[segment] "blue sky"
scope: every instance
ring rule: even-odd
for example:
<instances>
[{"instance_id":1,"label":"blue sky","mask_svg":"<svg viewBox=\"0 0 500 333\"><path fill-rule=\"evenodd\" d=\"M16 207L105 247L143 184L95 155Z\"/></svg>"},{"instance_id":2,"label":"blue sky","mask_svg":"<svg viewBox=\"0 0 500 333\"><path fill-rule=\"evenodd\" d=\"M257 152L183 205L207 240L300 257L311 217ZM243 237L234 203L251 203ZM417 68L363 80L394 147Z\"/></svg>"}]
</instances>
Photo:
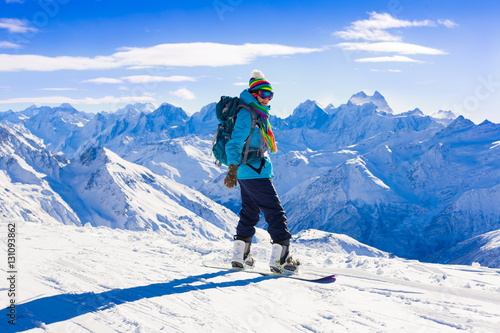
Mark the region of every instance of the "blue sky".
<instances>
[{"instance_id":1,"label":"blue sky","mask_svg":"<svg viewBox=\"0 0 500 333\"><path fill-rule=\"evenodd\" d=\"M442 110L451 110L478 123L485 119L500 123L500 44L499 1L434 1L420 0L350 1L300 1L220 0L192 1L36 0L0 0L0 111L21 110L33 104L55 106L67 102L84 112L114 111L130 102L151 102L157 106L166 102L182 107L191 114L223 95L237 95L246 86L252 69L261 69L273 86L276 95L272 102L272 111L282 118L292 113L294 108L307 99L315 100L325 106L330 103L337 106L346 102L350 96L362 90L371 95L376 90L382 94L396 113L420 108L426 115Z\"/></svg>"}]
</instances>

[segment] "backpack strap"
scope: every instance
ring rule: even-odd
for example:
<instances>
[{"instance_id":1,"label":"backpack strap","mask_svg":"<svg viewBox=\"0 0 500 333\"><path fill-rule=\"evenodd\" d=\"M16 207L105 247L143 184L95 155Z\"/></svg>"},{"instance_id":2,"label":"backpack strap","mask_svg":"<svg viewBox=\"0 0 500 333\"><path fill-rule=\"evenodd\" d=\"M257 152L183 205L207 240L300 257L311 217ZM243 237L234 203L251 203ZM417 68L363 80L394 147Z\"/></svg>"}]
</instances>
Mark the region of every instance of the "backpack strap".
<instances>
[{"instance_id":1,"label":"backpack strap","mask_svg":"<svg viewBox=\"0 0 500 333\"><path fill-rule=\"evenodd\" d=\"M243 153L242 164L247 164L248 155L250 146L251 137L253 133L255 127L258 124L257 113L248 106L249 105L243 104L239 104L237 108L238 112L240 110L239 109L243 108L247 109L250 113L252 117L252 122L251 129L249 135L246 140L245 145L245 147ZM258 172L260 175L260 173L262 169L262 164ZM247 165L256 171L257 173L257 169L254 168L249 165Z\"/></svg>"},{"instance_id":2,"label":"backpack strap","mask_svg":"<svg viewBox=\"0 0 500 333\"><path fill-rule=\"evenodd\" d=\"M260 164L259 168L256 168L249 164L246 165L251 168L253 170L259 174L261 173L264 166L266 162L264 158L262 158Z\"/></svg>"}]
</instances>

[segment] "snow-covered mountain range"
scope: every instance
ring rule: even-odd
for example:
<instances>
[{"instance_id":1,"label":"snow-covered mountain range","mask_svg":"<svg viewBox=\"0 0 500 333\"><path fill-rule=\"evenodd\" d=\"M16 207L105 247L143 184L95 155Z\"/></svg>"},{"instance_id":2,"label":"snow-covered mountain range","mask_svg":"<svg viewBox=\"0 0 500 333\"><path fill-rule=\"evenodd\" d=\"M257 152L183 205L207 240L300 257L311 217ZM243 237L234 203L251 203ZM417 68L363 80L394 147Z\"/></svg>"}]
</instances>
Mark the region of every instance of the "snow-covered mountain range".
<instances>
[{"instance_id":1,"label":"snow-covered mountain range","mask_svg":"<svg viewBox=\"0 0 500 333\"><path fill-rule=\"evenodd\" d=\"M485 265L498 265L497 261L484 259L484 242L472 239L489 239L487 234L500 228L500 125L486 121L477 125L461 116L455 117L451 111L441 111L429 117L417 109L395 115L384 97L378 91L371 97L360 91L339 107L331 105L323 108L310 99L299 105L289 117L272 119L280 152L272 157L276 172L275 184L285 206L293 233L309 229L348 235L366 244L402 257L453 263L465 254L458 244L478 244L470 253ZM238 191L226 189L221 182L226 170L215 165L210 154L212 135L216 128L215 103L209 104L190 117L180 108L166 103L155 109L149 104L135 104L113 113L86 114L66 104L56 108L34 106L20 112L0 112L0 211L4 216L20 220L98 226L137 230L166 230L173 233L220 239L230 237L237 220Z\"/></svg>"}]
</instances>

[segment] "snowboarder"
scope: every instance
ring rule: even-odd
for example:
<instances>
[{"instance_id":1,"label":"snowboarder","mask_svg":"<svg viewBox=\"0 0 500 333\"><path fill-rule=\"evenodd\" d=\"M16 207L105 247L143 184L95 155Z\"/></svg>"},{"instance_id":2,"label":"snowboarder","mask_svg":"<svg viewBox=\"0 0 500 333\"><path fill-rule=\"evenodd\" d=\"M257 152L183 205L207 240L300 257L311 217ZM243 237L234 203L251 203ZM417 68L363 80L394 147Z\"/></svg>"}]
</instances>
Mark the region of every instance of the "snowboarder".
<instances>
[{"instance_id":1,"label":"snowboarder","mask_svg":"<svg viewBox=\"0 0 500 333\"><path fill-rule=\"evenodd\" d=\"M290 256L289 250L291 235L289 231L287 218L272 181L274 176L272 164L266 150L272 153L278 152L269 118L270 112L269 103L274 94L270 83L264 77L263 73L258 70L254 70L249 81L249 88L240 93L240 103L246 104L252 111L245 108L241 108L237 116L234 129L231 138L226 145L226 150L229 170L223 183L231 190L238 182L240 186L242 206L240 212L240 217L234 238L232 264L233 268L243 268L247 265L252 266L254 262L250 252L251 242L255 232L255 227L260 218L260 212L263 212L272 241L272 250L269 264L271 271L279 273L286 271L295 271L299 263ZM260 158L256 161L242 164L242 153L247 139L250 140L250 149L260 152ZM257 127L250 137L252 122L251 111L256 112L258 120Z\"/></svg>"}]
</instances>

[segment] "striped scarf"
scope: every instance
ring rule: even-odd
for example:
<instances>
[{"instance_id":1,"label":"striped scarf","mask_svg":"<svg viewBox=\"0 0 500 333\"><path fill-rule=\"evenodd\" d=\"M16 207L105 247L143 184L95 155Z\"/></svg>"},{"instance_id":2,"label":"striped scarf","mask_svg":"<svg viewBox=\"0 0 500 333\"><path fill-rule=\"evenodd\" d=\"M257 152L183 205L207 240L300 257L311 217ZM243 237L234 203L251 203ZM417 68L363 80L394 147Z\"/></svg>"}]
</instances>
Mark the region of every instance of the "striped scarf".
<instances>
[{"instance_id":1,"label":"striped scarf","mask_svg":"<svg viewBox=\"0 0 500 333\"><path fill-rule=\"evenodd\" d=\"M260 124L259 128L266 148L272 153L276 153L278 151L277 146L271 124L269 118L270 113L269 111L269 107L263 106L252 101L249 105L255 112L260 115Z\"/></svg>"}]
</instances>

